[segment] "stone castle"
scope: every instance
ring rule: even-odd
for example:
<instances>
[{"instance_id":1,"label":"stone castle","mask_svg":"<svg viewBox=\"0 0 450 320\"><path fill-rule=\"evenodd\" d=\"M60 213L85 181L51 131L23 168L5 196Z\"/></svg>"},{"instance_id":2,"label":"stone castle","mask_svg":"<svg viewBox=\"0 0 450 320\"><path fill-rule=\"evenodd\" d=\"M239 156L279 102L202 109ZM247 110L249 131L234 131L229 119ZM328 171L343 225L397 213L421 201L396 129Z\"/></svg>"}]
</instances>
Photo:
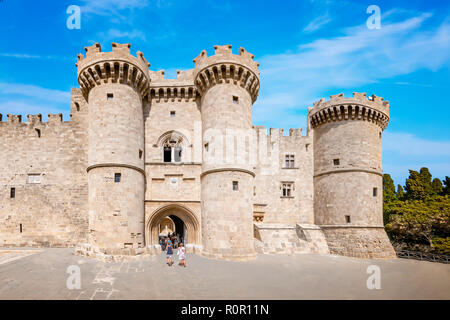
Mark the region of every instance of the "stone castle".
<instances>
[{"instance_id":1,"label":"stone castle","mask_svg":"<svg viewBox=\"0 0 450 320\"><path fill-rule=\"evenodd\" d=\"M79 88L71 89L71 120L63 121L62 114L48 114L48 122L42 122L41 114L31 115L23 123L20 115L7 114L7 121L0 121L0 180L2 199L0 203L0 246L68 246L83 254L121 256L160 252L159 236L168 232L176 232L183 236L188 250L211 258L231 260L248 260L260 253L327 253L366 258L394 258L395 254L383 227L382 212L382 132L389 122L389 104L380 97L357 93L350 98L341 94L332 96L328 102L322 99L309 108L306 135L299 129L290 129L288 135L281 130L252 125L252 106L257 98L260 84L258 66L252 54L240 47L238 54L232 53L231 45L215 46L215 54L209 57L204 50L194 60L195 68L177 72L177 79L165 79L163 71L152 71L142 52L132 55L129 44L112 43L112 52L103 52L97 43L85 48L86 56L79 54L77 63Z\"/></svg>"}]
</instances>

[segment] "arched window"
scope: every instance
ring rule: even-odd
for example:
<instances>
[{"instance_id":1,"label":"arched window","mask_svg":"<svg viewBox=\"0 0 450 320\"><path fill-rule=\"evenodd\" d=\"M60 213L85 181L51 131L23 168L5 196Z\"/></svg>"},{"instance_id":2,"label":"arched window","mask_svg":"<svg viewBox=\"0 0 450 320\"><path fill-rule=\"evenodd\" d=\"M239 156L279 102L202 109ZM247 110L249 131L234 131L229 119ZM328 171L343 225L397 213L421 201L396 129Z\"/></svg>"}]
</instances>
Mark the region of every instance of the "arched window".
<instances>
[{"instance_id":1,"label":"arched window","mask_svg":"<svg viewBox=\"0 0 450 320\"><path fill-rule=\"evenodd\" d=\"M174 132L170 132L172 133L166 135L162 141L162 145L163 159L164 162L182 162L183 152L183 145L184 141L182 136Z\"/></svg>"}]
</instances>

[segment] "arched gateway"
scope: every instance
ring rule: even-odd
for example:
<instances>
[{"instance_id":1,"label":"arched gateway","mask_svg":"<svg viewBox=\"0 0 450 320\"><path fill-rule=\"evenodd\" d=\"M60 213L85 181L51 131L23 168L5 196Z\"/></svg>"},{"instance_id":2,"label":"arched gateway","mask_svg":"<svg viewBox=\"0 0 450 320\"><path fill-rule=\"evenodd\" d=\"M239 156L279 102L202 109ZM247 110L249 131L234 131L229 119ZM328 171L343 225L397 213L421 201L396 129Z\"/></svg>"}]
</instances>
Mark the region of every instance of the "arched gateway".
<instances>
[{"instance_id":1,"label":"arched gateway","mask_svg":"<svg viewBox=\"0 0 450 320\"><path fill-rule=\"evenodd\" d=\"M195 214L190 209L178 204L168 204L170 205L165 205L155 210L148 219L146 225L146 232L145 239L147 245L152 245L159 244L159 237L160 233L164 232L165 227L165 223L169 220L173 221L174 231L184 236L185 243L194 244L199 244L200 227L199 222Z\"/></svg>"}]
</instances>

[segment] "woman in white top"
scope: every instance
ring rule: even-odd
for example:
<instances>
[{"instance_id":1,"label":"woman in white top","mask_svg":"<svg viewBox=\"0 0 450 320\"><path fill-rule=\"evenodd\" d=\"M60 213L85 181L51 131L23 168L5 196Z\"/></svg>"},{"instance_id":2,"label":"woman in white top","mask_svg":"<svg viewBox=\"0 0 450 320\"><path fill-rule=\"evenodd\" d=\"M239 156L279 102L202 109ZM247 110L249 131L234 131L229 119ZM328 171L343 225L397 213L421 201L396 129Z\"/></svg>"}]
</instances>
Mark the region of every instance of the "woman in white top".
<instances>
[{"instance_id":1,"label":"woman in white top","mask_svg":"<svg viewBox=\"0 0 450 320\"><path fill-rule=\"evenodd\" d=\"M184 267L186 267L186 260L185 262L186 251L185 246L184 248L182 241L179 245L177 252L178 257L180 261L180 265Z\"/></svg>"}]
</instances>

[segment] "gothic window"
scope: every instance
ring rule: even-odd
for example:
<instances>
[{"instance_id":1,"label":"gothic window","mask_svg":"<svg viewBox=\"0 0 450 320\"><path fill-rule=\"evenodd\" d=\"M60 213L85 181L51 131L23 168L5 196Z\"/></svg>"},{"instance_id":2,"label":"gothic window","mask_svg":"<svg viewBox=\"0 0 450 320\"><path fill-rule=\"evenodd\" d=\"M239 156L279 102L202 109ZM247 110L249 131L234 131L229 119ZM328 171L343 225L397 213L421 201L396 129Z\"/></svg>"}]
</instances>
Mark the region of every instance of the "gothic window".
<instances>
[{"instance_id":1,"label":"gothic window","mask_svg":"<svg viewBox=\"0 0 450 320\"><path fill-rule=\"evenodd\" d=\"M164 139L162 144L163 154L163 161L169 163L177 162L176 163L182 162L183 150L183 140L182 136L175 134L171 133L165 140Z\"/></svg>"}]
</instances>

